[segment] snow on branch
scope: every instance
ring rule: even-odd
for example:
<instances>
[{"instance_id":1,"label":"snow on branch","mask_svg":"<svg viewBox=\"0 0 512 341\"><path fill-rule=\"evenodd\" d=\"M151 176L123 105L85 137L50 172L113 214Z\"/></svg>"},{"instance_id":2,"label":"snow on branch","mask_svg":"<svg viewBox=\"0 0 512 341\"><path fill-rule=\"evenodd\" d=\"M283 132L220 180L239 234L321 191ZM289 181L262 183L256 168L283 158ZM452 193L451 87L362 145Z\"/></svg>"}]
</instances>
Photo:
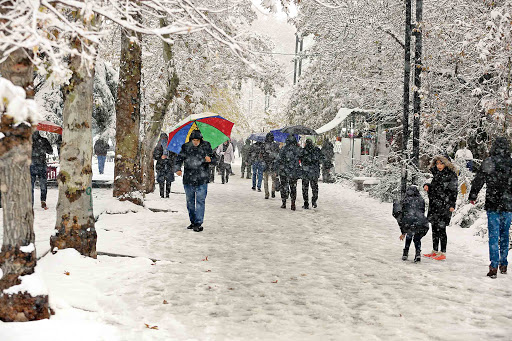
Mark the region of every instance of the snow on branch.
<instances>
[{"instance_id":1,"label":"snow on branch","mask_svg":"<svg viewBox=\"0 0 512 341\"><path fill-rule=\"evenodd\" d=\"M26 99L26 94L24 89L15 85L10 81L4 78L0 77L0 116L5 115L13 118L15 124L29 121L32 123L36 123L42 119L35 101L30 99Z\"/></svg>"}]
</instances>

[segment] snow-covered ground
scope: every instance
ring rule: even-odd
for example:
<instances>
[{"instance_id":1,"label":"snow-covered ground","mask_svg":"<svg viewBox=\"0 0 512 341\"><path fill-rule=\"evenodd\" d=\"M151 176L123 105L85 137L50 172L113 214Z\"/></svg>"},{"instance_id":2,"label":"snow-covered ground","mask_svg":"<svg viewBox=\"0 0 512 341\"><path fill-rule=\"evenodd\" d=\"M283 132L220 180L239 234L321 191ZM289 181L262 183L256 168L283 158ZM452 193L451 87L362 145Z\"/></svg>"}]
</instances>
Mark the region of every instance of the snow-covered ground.
<instances>
[{"instance_id":1,"label":"snow-covered ground","mask_svg":"<svg viewBox=\"0 0 512 341\"><path fill-rule=\"evenodd\" d=\"M419 264L401 261L403 243L398 239L400 231L391 215L391 205L381 203L342 185L320 184L319 208L310 210L301 209L301 198L296 212L280 209L280 198L265 200L264 194L252 191L250 181L239 177L239 166L234 166L235 175L224 186L217 181L209 186L204 229L200 234L187 229L188 219L181 179L176 180L170 199L160 199L157 194L149 194L144 208L114 201L110 189L94 189L94 212L97 217L98 251L138 256L138 258L100 256L95 260L81 256L71 249L44 256L38 263L49 291L51 307L57 312L50 320L22 323L0 323L0 341L31 340L332 340L474 340L509 339L512 332L512 275L499 275L496 280L486 278L488 262L487 244L469 230L452 227L448 231L448 260L441 262L425 259ZM36 246L39 254L47 250L55 221L56 188L50 188L48 201L49 211L35 206ZM431 251L430 232L423 240L423 252ZM106 174L113 174L107 162Z\"/></svg>"}]
</instances>

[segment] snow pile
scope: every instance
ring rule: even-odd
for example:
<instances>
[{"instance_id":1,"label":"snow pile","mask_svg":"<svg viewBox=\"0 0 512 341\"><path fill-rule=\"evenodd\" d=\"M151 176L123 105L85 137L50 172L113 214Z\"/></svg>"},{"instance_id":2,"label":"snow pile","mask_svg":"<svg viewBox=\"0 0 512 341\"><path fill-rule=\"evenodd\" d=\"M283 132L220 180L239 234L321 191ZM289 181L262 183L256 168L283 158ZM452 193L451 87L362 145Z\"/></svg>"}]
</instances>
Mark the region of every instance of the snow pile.
<instances>
[{"instance_id":1,"label":"snow pile","mask_svg":"<svg viewBox=\"0 0 512 341\"><path fill-rule=\"evenodd\" d=\"M33 243L30 243L30 244L26 246L22 246L20 247L20 251L24 252L25 253L30 253L34 251L35 249L35 247Z\"/></svg>"},{"instance_id":2,"label":"snow pile","mask_svg":"<svg viewBox=\"0 0 512 341\"><path fill-rule=\"evenodd\" d=\"M48 290L43 279L41 275L41 269L37 266L34 273L29 275L22 276L20 277L21 283L20 285L16 285L2 291L5 294L13 294L27 292L34 297L40 295L48 295Z\"/></svg>"},{"instance_id":3,"label":"snow pile","mask_svg":"<svg viewBox=\"0 0 512 341\"><path fill-rule=\"evenodd\" d=\"M15 123L21 123L29 120L33 123L37 123L42 117L37 109L37 105L34 100L26 99L26 94L23 88L16 86L10 81L4 78L0 77L0 115L3 113L13 118Z\"/></svg>"}]
</instances>

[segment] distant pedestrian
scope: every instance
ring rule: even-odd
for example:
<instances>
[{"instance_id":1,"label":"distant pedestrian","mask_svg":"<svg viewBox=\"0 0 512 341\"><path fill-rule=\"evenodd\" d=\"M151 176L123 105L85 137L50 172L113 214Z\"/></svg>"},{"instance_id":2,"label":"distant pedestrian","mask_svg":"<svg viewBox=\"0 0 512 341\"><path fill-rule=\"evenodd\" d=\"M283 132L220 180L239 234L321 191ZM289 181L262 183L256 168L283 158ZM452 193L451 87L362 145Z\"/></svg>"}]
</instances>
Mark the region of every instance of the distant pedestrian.
<instances>
[{"instance_id":1,"label":"distant pedestrian","mask_svg":"<svg viewBox=\"0 0 512 341\"><path fill-rule=\"evenodd\" d=\"M301 170L300 163L301 149L298 145L296 139L293 135L288 135L285 146L280 150L277 163L277 169L281 184L281 194L282 204L281 208L286 208L286 202L289 195L291 199L291 210L296 210L297 181L300 177Z\"/></svg>"},{"instance_id":2,"label":"distant pedestrian","mask_svg":"<svg viewBox=\"0 0 512 341\"><path fill-rule=\"evenodd\" d=\"M252 190L256 190L257 187L258 192L261 192L261 186L263 177L264 165L264 158L263 160L264 152L264 146L262 142L257 142L251 146L250 152L250 156L249 158L252 165Z\"/></svg>"},{"instance_id":3,"label":"distant pedestrian","mask_svg":"<svg viewBox=\"0 0 512 341\"><path fill-rule=\"evenodd\" d=\"M159 185L160 197L163 198L169 198L170 195L172 182L175 180L174 171L174 165L176 154L171 152L167 150L168 137L166 133L162 133L156 147L153 152L153 158L157 160L156 165L157 178L156 179Z\"/></svg>"},{"instance_id":4,"label":"distant pedestrian","mask_svg":"<svg viewBox=\"0 0 512 341\"><path fill-rule=\"evenodd\" d=\"M32 205L34 202L34 189L36 180L39 179L41 194L40 192L41 207L46 210L48 209L46 202L47 196L47 169L46 154L53 154L53 149L48 139L41 136L39 131L35 131L32 135L32 159L30 167L32 194Z\"/></svg>"},{"instance_id":5,"label":"distant pedestrian","mask_svg":"<svg viewBox=\"0 0 512 341\"><path fill-rule=\"evenodd\" d=\"M304 203L303 208L305 209L309 209L309 186L311 186L312 192L312 199L311 201L313 209L317 207L317 203L319 190L318 185L318 180L320 176L320 164L323 160L323 156L319 148L314 145L312 139L307 139L301 154L302 176L302 191Z\"/></svg>"},{"instance_id":6,"label":"distant pedestrian","mask_svg":"<svg viewBox=\"0 0 512 341\"><path fill-rule=\"evenodd\" d=\"M400 203L399 208L393 207L393 216L397 219L401 232L400 240L405 240L405 245L403 251L402 260L406 261L408 258L408 254L411 243L413 240L415 247L415 253L414 262L416 263L421 261L421 239L427 234L429 227L427 218L425 216L425 202L416 186L411 186L407 188L405 196Z\"/></svg>"},{"instance_id":7,"label":"distant pedestrian","mask_svg":"<svg viewBox=\"0 0 512 341\"><path fill-rule=\"evenodd\" d=\"M248 139L246 139L245 144L241 149L242 158L241 173L241 178L244 178L244 171L246 171L246 179L250 179L252 175L251 172L250 153L251 145L251 141Z\"/></svg>"},{"instance_id":8,"label":"distant pedestrian","mask_svg":"<svg viewBox=\"0 0 512 341\"><path fill-rule=\"evenodd\" d=\"M279 190L279 182L277 177L276 166L276 161L279 154L279 148L278 144L274 140L274 136L272 132L268 132L265 138L264 149L264 167L263 178L265 195L265 199L269 199L270 194L275 199L275 192ZM269 177L272 181L271 194L269 191Z\"/></svg>"},{"instance_id":9,"label":"distant pedestrian","mask_svg":"<svg viewBox=\"0 0 512 341\"><path fill-rule=\"evenodd\" d=\"M508 139L504 137L497 137L494 142L490 152L490 157L484 160L472 183L469 198L470 202L474 205L479 192L485 183L487 186L485 204L488 220L489 251L490 263L488 276L496 279L498 268L502 274L507 274L509 242L509 231L512 218L512 161L511 156L510 143Z\"/></svg>"},{"instance_id":10,"label":"distant pedestrian","mask_svg":"<svg viewBox=\"0 0 512 341\"><path fill-rule=\"evenodd\" d=\"M219 160L219 168L221 172L221 176L222 184L228 183L231 172L231 164L234 160L235 156L234 155L233 145L228 141L223 142L216 150L217 156Z\"/></svg>"},{"instance_id":11,"label":"distant pedestrian","mask_svg":"<svg viewBox=\"0 0 512 341\"><path fill-rule=\"evenodd\" d=\"M205 200L207 195L207 191L209 179L209 164L216 160L216 156L211 147L210 143L203 140L203 137L199 130L194 130L190 135L190 141L182 145L181 151L177 158L175 168L176 174L180 177L183 173L183 183L186 195L187 207L191 224L187 228L199 232L203 231L203 226L205 207ZM181 172L182 165L184 168L184 173Z\"/></svg>"},{"instance_id":12,"label":"distant pedestrian","mask_svg":"<svg viewBox=\"0 0 512 341\"><path fill-rule=\"evenodd\" d=\"M458 190L458 181L455 168L448 158L443 156L436 156L433 160L430 166L430 170L433 175L432 182L424 185L424 189L428 192L429 204L428 215L428 219L432 226L433 249L431 253L423 255L437 260L446 260L447 239L446 228L449 224L451 219L452 213L455 209ZM439 243L441 248L439 253Z\"/></svg>"},{"instance_id":13,"label":"distant pedestrian","mask_svg":"<svg viewBox=\"0 0 512 341\"><path fill-rule=\"evenodd\" d=\"M104 174L104 167L106 159L107 154L109 147L108 143L103 139L105 138L99 137L94 146L94 151L97 156L98 162L98 166L99 174Z\"/></svg>"},{"instance_id":14,"label":"distant pedestrian","mask_svg":"<svg viewBox=\"0 0 512 341\"><path fill-rule=\"evenodd\" d=\"M231 139L229 140L228 141L232 148L233 154L233 161L235 157L235 152L236 146L234 142ZM235 174L232 169L231 164L229 164L229 171L231 176L235 175Z\"/></svg>"},{"instance_id":15,"label":"distant pedestrian","mask_svg":"<svg viewBox=\"0 0 512 341\"><path fill-rule=\"evenodd\" d=\"M333 161L332 161L334 157L334 147L332 143L327 139L325 139L324 143L323 143L321 151L323 155L322 168L322 179L324 183L328 183L333 182L331 174L332 170L334 166Z\"/></svg>"},{"instance_id":16,"label":"distant pedestrian","mask_svg":"<svg viewBox=\"0 0 512 341\"><path fill-rule=\"evenodd\" d=\"M465 167L471 171L473 171L473 155L471 151L467 148L467 145L465 141L460 142L460 147L455 154L455 160L459 161L465 165Z\"/></svg>"}]
</instances>

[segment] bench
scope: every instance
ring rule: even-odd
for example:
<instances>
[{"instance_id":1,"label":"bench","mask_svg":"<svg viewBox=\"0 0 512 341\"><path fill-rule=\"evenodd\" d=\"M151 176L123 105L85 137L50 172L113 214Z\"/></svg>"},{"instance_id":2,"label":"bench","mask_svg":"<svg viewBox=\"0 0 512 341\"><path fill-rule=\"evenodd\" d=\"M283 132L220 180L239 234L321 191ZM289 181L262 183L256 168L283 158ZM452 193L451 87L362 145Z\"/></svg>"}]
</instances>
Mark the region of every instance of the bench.
<instances>
[{"instance_id":1,"label":"bench","mask_svg":"<svg viewBox=\"0 0 512 341\"><path fill-rule=\"evenodd\" d=\"M369 188L370 187L376 185L380 183L380 179L373 177L355 177L352 179L354 182L356 191L362 191Z\"/></svg>"}]
</instances>

